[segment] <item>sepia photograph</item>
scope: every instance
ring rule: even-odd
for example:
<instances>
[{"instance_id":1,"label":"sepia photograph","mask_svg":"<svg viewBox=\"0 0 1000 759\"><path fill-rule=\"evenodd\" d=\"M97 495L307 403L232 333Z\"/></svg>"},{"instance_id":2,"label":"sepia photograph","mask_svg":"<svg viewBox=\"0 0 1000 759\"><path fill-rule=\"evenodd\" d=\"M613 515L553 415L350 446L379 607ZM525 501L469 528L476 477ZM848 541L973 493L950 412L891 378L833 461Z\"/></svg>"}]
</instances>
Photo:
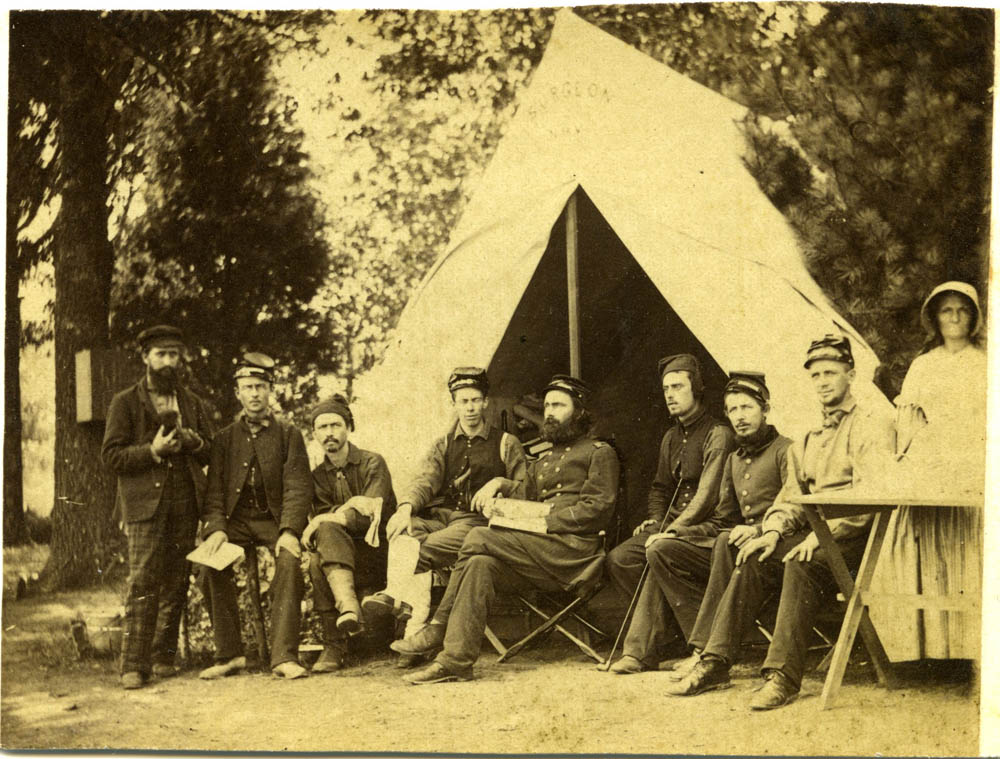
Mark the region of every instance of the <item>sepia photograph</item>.
<instances>
[{"instance_id":1,"label":"sepia photograph","mask_svg":"<svg viewBox=\"0 0 1000 759\"><path fill-rule=\"evenodd\" d=\"M0 750L334 753L338 754L976 756L1000 749L989 706L997 672L988 660L990 497L987 417L996 15L992 8L870 3L718 2L463 9L191 10L12 10L7 14L6 264Z\"/></svg>"}]
</instances>

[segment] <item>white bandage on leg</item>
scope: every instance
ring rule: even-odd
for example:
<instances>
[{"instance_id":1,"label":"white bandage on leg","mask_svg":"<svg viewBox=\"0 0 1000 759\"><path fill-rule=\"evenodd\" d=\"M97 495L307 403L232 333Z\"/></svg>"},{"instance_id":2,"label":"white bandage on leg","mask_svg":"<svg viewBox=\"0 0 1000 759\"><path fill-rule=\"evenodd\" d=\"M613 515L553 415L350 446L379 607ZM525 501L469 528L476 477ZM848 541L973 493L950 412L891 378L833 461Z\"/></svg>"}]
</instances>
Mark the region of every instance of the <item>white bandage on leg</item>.
<instances>
[{"instance_id":1,"label":"white bandage on leg","mask_svg":"<svg viewBox=\"0 0 1000 759\"><path fill-rule=\"evenodd\" d=\"M404 638L414 634L424 627L429 616L430 608L432 577L431 570L417 574L411 574L408 586L400 598L410 604L412 608L411 618L407 621Z\"/></svg>"},{"instance_id":2,"label":"white bandage on leg","mask_svg":"<svg viewBox=\"0 0 1000 759\"><path fill-rule=\"evenodd\" d=\"M396 600L406 600L403 594L410 585L419 559L420 543L416 538L403 534L395 537L389 543L387 563L387 584L385 592Z\"/></svg>"}]
</instances>

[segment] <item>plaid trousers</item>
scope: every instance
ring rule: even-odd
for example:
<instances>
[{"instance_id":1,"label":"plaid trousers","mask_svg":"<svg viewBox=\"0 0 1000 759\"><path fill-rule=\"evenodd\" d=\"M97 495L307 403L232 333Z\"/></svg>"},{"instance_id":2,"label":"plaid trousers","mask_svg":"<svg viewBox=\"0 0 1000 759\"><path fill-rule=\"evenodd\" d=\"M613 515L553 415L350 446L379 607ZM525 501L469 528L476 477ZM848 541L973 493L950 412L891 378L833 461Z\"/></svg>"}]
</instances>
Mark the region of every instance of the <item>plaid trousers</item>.
<instances>
[{"instance_id":1,"label":"plaid trousers","mask_svg":"<svg viewBox=\"0 0 1000 759\"><path fill-rule=\"evenodd\" d=\"M198 513L195 489L191 476L183 462L171 462L158 509L151 519L126 524L125 529L128 540L129 573L123 629L121 671L149 674L153 663L172 664L176 654L180 620L186 603L189 578L189 564L185 557L193 549L198 520Z\"/></svg>"}]
</instances>

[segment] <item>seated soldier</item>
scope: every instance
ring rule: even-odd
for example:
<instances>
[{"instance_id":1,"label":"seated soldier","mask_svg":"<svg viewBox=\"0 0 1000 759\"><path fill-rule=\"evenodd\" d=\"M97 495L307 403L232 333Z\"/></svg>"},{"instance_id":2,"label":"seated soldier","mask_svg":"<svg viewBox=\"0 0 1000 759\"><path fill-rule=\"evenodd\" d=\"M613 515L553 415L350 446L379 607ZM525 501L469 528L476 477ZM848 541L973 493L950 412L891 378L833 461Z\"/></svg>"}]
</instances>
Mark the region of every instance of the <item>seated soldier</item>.
<instances>
[{"instance_id":1,"label":"seated soldier","mask_svg":"<svg viewBox=\"0 0 1000 759\"><path fill-rule=\"evenodd\" d=\"M783 706L798 696L813 622L822 602L836 593L837 586L815 533L811 531L802 508L786 500L794 495L850 488L863 479L879 476L892 449L893 431L891 415L861 408L850 392L855 373L850 341L845 337L829 335L810 344L805 365L823 407L823 425L807 433L803 441L790 447L786 482L764 517L760 535L744 542L735 559L736 568L718 602L699 660L685 677L667 690L673 695L694 695L729 684L729 667L737 659L743 638L768 596L780 587L781 592L775 629L762 670L765 681L749 704L752 710L765 710ZM855 572L864 553L871 514L827 520L849 569Z\"/></svg>"},{"instance_id":2,"label":"seated soldier","mask_svg":"<svg viewBox=\"0 0 1000 759\"><path fill-rule=\"evenodd\" d=\"M719 599L726 588L735 566L736 551L749 540L760 535L762 518L784 485L787 477L787 458L791 440L779 434L767 421L771 398L763 374L751 372L733 372L724 392L726 413L736 433L737 449L730 455L726 465L714 522L723 530L715 538L708 567L707 588L702 573L694 583L686 567L672 564L651 564L652 575L657 577L665 597L694 653L676 668L674 679L682 679L698 661L712 624Z\"/></svg>"},{"instance_id":3,"label":"seated soldier","mask_svg":"<svg viewBox=\"0 0 1000 759\"><path fill-rule=\"evenodd\" d=\"M609 553L607 561L608 572L625 605L635 591L647 559L647 549L663 539L706 522L712 515L716 505L725 462L733 447L733 435L728 425L711 415L702 402L704 387L699 363L692 354L679 354L661 359L658 365L667 410L675 422L664 435L660 444L656 474L648 494L648 515L630 537ZM614 666L617 673L639 672L655 666L668 653L670 644L677 637L671 616L660 613L657 593L651 587L642 606L637 607L629 632L631 640L625 647L626 656ZM668 546L680 550L706 541L698 537L672 542ZM712 546L709 540L699 549Z\"/></svg>"},{"instance_id":4,"label":"seated soldier","mask_svg":"<svg viewBox=\"0 0 1000 759\"><path fill-rule=\"evenodd\" d=\"M735 554L731 555L730 544L740 545L751 537L760 534L760 521L784 482L786 451L791 442L766 422L769 394L763 374L752 372L733 372L724 390L724 408L736 434L737 449L727 457L714 512L704 521L685 527L671 527L662 538L654 535L646 551L650 571L636 605L635 616L624 643L624 655L610 670L617 674L628 674L656 668L658 662L653 644L665 637L674 620L689 644L697 621L709 616L716 600L706 593L706 587L726 586ZM694 661L687 661L685 667L693 666Z\"/></svg>"},{"instance_id":5,"label":"seated soldier","mask_svg":"<svg viewBox=\"0 0 1000 759\"><path fill-rule=\"evenodd\" d=\"M554 447L529 466L528 493L544 515L537 528L542 534L498 527L478 527L469 532L441 603L431 623L413 636L392 644L393 649L408 655L427 655L443 647L433 664L404 678L415 685L471 679L473 665L478 657L490 607L499 589L536 586L544 590L569 590L584 581L604 552L601 534L611 520L618 488L619 464L612 447L589 436L591 418L586 406L591 391L581 380L557 374L545 389L543 435ZM474 505L492 516L504 516L502 497L518 492L519 483L500 476L488 482L474 499Z\"/></svg>"},{"instance_id":6,"label":"seated soldier","mask_svg":"<svg viewBox=\"0 0 1000 759\"><path fill-rule=\"evenodd\" d=\"M472 507L473 498L486 483L499 476L512 482L511 497L522 497L524 492L525 456L518 438L492 426L483 415L489 406L487 374L481 367L457 368L447 381L457 419L451 430L433 443L416 477L405 491L396 512L386 525L389 547L386 589L365 598L362 603L366 617L373 619L390 613L400 620L407 620L406 635L412 634L423 626L429 613L431 578L431 569L447 569L454 565L465 537L474 527L487 525L486 517ZM420 660L413 657L401 657L400 666L411 666Z\"/></svg>"},{"instance_id":7,"label":"seated soldier","mask_svg":"<svg viewBox=\"0 0 1000 759\"><path fill-rule=\"evenodd\" d=\"M355 590L355 579L358 575L384 578L387 548L384 521L395 512L395 500L389 470L381 455L358 448L348 440L355 427L354 419L346 398L336 394L331 399L317 405L311 413L314 437L324 448L325 458L312 472L315 495L315 515L303 534L302 544L311 549L309 570L313 588L314 608L321 618L324 649L311 671L318 674L343 668L346 649L346 636L360 630L360 609ZM356 543L355 538L364 538L366 542Z\"/></svg>"},{"instance_id":8,"label":"seated soldier","mask_svg":"<svg viewBox=\"0 0 1000 759\"><path fill-rule=\"evenodd\" d=\"M304 581L300 565L301 549L299 537L306 525L313 498L313 487L303 435L292 424L277 419L269 409L274 361L261 353L246 353L235 371L235 393L243 408L235 421L219 432L212 444L203 517L203 535L209 551L215 551L227 541L243 547L265 545L275 553L275 574L270 589L272 602L271 665L274 676L290 679L308 674L298 661L299 634ZM213 628L217 664L200 672L201 679L213 679L233 674L245 668L236 587L231 566L219 571L205 567L202 575Z\"/></svg>"}]
</instances>

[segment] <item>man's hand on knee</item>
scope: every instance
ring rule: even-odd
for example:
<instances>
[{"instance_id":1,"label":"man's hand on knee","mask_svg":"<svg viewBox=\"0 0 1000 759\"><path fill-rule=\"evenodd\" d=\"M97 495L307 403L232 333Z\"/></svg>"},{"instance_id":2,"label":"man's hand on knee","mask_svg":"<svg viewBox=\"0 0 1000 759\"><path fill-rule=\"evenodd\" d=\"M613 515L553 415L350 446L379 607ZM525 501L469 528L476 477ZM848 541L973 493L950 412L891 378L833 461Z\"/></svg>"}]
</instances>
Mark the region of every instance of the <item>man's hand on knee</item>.
<instances>
[{"instance_id":1,"label":"man's hand on knee","mask_svg":"<svg viewBox=\"0 0 1000 759\"><path fill-rule=\"evenodd\" d=\"M648 548L656 542L670 538L674 538L677 536L675 530L668 530L664 532L654 533L647 538L644 548Z\"/></svg>"},{"instance_id":2,"label":"man's hand on knee","mask_svg":"<svg viewBox=\"0 0 1000 759\"><path fill-rule=\"evenodd\" d=\"M341 509L335 513L325 512L312 518L301 536L300 543L308 549L314 548L314 534L321 524L326 523L338 524L346 529L347 525L346 516Z\"/></svg>"},{"instance_id":3,"label":"man's hand on knee","mask_svg":"<svg viewBox=\"0 0 1000 759\"><path fill-rule=\"evenodd\" d=\"M738 548L742 547L747 541L757 537L757 529L751 525L737 525L732 528L729 535L728 544L736 546Z\"/></svg>"},{"instance_id":4,"label":"man's hand on knee","mask_svg":"<svg viewBox=\"0 0 1000 759\"><path fill-rule=\"evenodd\" d=\"M387 539L391 541L396 537L403 534L411 534L411 529L412 507L410 504L401 504L391 518L386 522L386 529Z\"/></svg>"},{"instance_id":5,"label":"man's hand on knee","mask_svg":"<svg viewBox=\"0 0 1000 759\"><path fill-rule=\"evenodd\" d=\"M656 520L651 519L647 519L640 524L635 529L632 534L633 537L637 536L643 532L646 528L652 526L656 524Z\"/></svg>"},{"instance_id":6,"label":"man's hand on knee","mask_svg":"<svg viewBox=\"0 0 1000 759\"><path fill-rule=\"evenodd\" d=\"M807 562L812 560L815 551L819 546L818 539L815 532L811 532L803 541L786 553L782 560L786 563L793 560L797 560L801 562Z\"/></svg>"},{"instance_id":7,"label":"man's hand on knee","mask_svg":"<svg viewBox=\"0 0 1000 759\"><path fill-rule=\"evenodd\" d=\"M275 550L276 560L282 549L286 550L296 558L300 558L302 549L299 539L290 530L286 530L281 533L276 543Z\"/></svg>"},{"instance_id":8,"label":"man's hand on knee","mask_svg":"<svg viewBox=\"0 0 1000 759\"><path fill-rule=\"evenodd\" d=\"M764 562L774 551L780 538L780 534L776 531L767 531L762 536L750 540L744 543L737 555L735 562L737 566L741 566L755 554L759 553L758 562Z\"/></svg>"}]
</instances>

